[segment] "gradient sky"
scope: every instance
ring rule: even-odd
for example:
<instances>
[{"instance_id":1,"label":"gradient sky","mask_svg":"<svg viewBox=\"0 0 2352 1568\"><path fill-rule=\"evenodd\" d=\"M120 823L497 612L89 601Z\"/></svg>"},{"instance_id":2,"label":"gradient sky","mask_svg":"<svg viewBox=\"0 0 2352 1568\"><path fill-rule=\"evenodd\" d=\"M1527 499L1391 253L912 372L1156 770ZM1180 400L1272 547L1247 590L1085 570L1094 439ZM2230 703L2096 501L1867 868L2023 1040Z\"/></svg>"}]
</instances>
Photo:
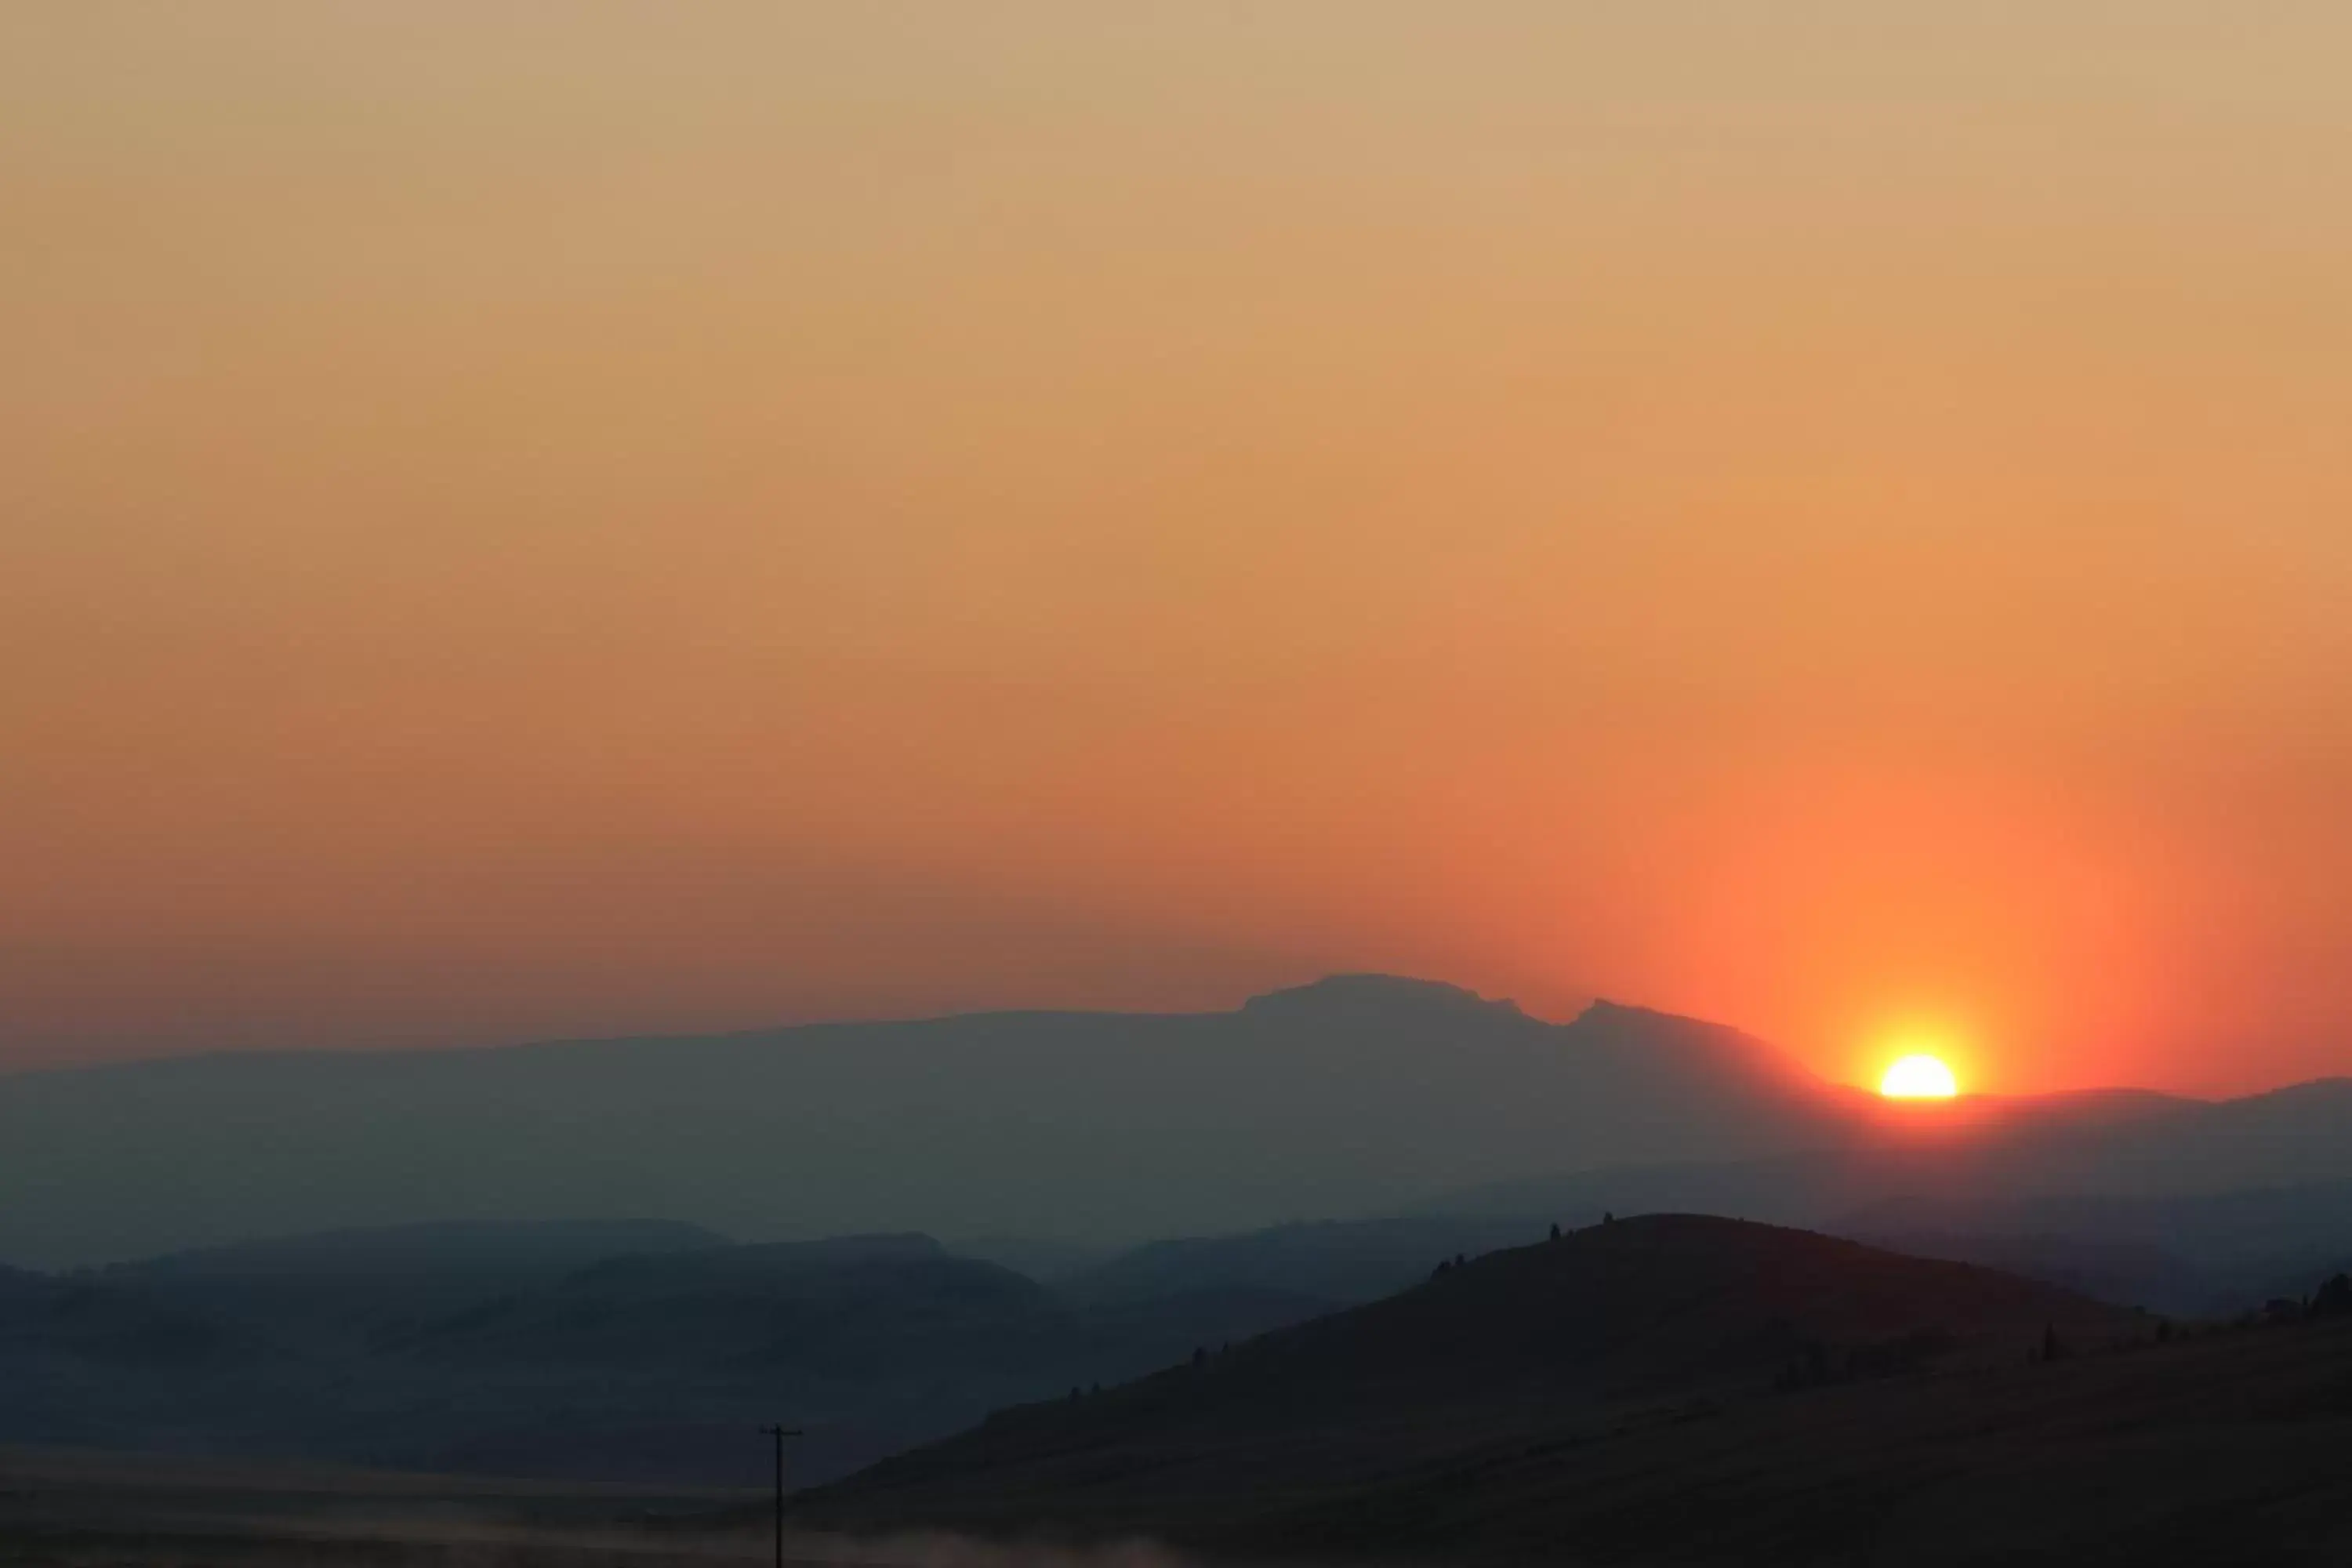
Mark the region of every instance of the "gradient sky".
<instances>
[{"instance_id":1,"label":"gradient sky","mask_svg":"<svg viewBox=\"0 0 2352 1568\"><path fill-rule=\"evenodd\" d=\"M1905 1030L1942 1038L1973 1083L2010 1090L2122 1081L2221 1092L2352 1068L2352 10L2340 2L1393 4L74 4L0 14L0 1066L248 1046L440 1043L1019 1005L1202 1007L1339 967L1448 977L1558 1015L1595 993L1743 1024L1842 1079L1868 1077Z\"/></svg>"}]
</instances>

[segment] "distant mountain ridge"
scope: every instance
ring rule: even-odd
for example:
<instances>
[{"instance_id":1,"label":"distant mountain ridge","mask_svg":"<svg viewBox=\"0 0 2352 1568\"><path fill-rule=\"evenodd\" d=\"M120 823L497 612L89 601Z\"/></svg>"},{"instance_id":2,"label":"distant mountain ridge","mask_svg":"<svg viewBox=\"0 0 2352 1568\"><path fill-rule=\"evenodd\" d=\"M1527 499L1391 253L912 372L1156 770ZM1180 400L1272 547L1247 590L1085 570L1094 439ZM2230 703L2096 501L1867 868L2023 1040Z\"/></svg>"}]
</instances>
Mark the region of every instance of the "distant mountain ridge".
<instances>
[{"instance_id":1,"label":"distant mountain ridge","mask_svg":"<svg viewBox=\"0 0 2352 1568\"><path fill-rule=\"evenodd\" d=\"M999 1013L894 1023L829 1024L729 1036L556 1042L471 1050L227 1056L0 1076L0 1259L42 1267L77 1266L334 1227L660 1216L755 1242L862 1231L1031 1237L1070 1257L1163 1237L1228 1235L1295 1222L1427 1213L1572 1221L1601 1210L1688 1209L1811 1225L1889 1198L2053 1194L2183 1195L2352 1181L2352 1080L2330 1079L2216 1104L2127 1090L1963 1103L1896 1115L1873 1095L1820 1080L1765 1042L1724 1026L1603 1001L1560 1025L1442 982L1352 973L1255 997L1231 1012L1181 1015Z\"/></svg>"},{"instance_id":2,"label":"distant mountain ridge","mask_svg":"<svg viewBox=\"0 0 2352 1568\"><path fill-rule=\"evenodd\" d=\"M1835 1144L1846 1136L1851 1100L1736 1030L1602 1004L1563 1026L1437 983L1357 974L1255 998L1233 1012L1190 1015L1001 1013L902 1023L820 1025L744 1035L558 1043L454 1051L226 1056L0 1077L0 1258L48 1267L100 1262L280 1233L449 1219L529 1221L646 1214L687 1221L751 1241L862 1230L1051 1236L1100 1243L1238 1230L1297 1219L1392 1213L1447 1189L1566 1166L1762 1154Z\"/></svg>"}]
</instances>

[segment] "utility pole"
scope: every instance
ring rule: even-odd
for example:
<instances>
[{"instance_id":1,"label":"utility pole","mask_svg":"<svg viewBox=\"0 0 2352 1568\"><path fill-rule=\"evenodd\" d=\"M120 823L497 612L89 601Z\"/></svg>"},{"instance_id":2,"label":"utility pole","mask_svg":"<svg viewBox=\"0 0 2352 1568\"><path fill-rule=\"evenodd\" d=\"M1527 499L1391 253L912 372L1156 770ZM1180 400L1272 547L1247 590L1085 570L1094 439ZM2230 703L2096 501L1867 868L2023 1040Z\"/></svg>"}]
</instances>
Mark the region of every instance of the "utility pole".
<instances>
[{"instance_id":1,"label":"utility pole","mask_svg":"<svg viewBox=\"0 0 2352 1568\"><path fill-rule=\"evenodd\" d=\"M803 1433L798 1429L790 1429L775 1425L760 1428L761 1434L772 1436L774 1443L774 1568L783 1568L784 1513L784 1443L786 1438L801 1436Z\"/></svg>"}]
</instances>

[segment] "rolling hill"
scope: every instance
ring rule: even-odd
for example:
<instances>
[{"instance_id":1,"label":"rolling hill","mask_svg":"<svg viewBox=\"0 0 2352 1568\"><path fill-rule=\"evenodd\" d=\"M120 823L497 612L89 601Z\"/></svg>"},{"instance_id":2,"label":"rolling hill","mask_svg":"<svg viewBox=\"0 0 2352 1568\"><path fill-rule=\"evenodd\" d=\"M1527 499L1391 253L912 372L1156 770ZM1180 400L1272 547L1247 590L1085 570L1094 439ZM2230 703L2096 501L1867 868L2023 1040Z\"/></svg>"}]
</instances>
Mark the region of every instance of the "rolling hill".
<instances>
[{"instance_id":1,"label":"rolling hill","mask_svg":"<svg viewBox=\"0 0 2352 1568\"><path fill-rule=\"evenodd\" d=\"M1449 1270L1404 1296L1270 1335L1232 1353L1091 1397L1024 1408L797 1500L803 1526L860 1534L936 1528L1069 1546L1146 1539L1244 1561L1850 1565L2336 1563L2352 1554L2352 1317L2157 1338L2148 1321L1993 1271L1908 1258L1817 1236L1737 1222L1664 1216L1600 1227Z\"/></svg>"},{"instance_id":2,"label":"rolling hill","mask_svg":"<svg viewBox=\"0 0 2352 1568\"><path fill-rule=\"evenodd\" d=\"M1837 1384L1936 1367L2019 1365L2053 1332L2063 1345L2105 1346L2148 1337L2151 1321L2041 1284L1968 1266L1910 1258L1804 1232L1700 1216L1671 1215L1611 1223L1446 1268L1407 1293L1282 1331L1103 1394L1005 1412L971 1433L893 1458L808 1500L815 1523L1167 1531L1184 1540L1248 1534L1294 1506L1332 1507L1399 1470L1500 1445L1595 1443L1635 1413L1758 1395L1780 1382Z\"/></svg>"}]
</instances>

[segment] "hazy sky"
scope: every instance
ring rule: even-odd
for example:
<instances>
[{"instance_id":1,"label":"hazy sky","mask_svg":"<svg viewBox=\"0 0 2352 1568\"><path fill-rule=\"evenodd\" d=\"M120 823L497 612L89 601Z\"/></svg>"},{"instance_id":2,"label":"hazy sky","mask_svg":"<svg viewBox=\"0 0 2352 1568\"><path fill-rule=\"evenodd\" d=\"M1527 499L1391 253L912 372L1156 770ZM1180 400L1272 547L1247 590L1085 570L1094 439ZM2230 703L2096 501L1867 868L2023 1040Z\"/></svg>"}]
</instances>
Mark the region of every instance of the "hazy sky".
<instances>
[{"instance_id":1,"label":"hazy sky","mask_svg":"<svg viewBox=\"0 0 2352 1568\"><path fill-rule=\"evenodd\" d=\"M0 14L0 1065L232 1046L462 1041L1008 1005L1212 1005L1336 967L1423 973L1559 1012L1596 993L1742 1023L1851 1078L1906 1026L1943 1031L1976 1083L2242 1089L2352 1068L2352 21L2343 2L1385 4L71 4Z\"/></svg>"}]
</instances>

